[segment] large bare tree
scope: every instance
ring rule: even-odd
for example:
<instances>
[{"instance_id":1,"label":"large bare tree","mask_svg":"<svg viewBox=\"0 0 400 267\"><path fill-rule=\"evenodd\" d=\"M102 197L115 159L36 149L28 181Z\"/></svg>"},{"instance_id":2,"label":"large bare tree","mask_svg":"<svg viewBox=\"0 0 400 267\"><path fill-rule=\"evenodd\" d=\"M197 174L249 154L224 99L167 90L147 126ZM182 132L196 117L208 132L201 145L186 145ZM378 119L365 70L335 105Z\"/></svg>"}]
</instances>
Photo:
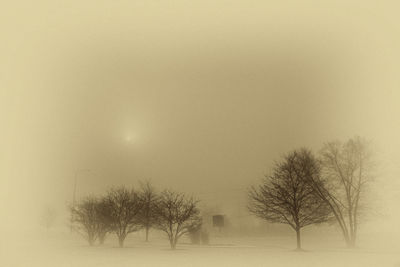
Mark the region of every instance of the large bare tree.
<instances>
[{"instance_id":1,"label":"large bare tree","mask_svg":"<svg viewBox=\"0 0 400 267\"><path fill-rule=\"evenodd\" d=\"M371 156L371 152L368 143L363 139L359 137L355 137L344 143L338 141L326 143L321 151L322 176L316 177L311 177L310 181L315 190L322 199L328 204L334 215L339 225L345 240L348 247L353 247L356 245L357 233L359 222L360 208L361 208L367 183L371 180L371 171L374 165Z\"/></svg>"},{"instance_id":2,"label":"large bare tree","mask_svg":"<svg viewBox=\"0 0 400 267\"><path fill-rule=\"evenodd\" d=\"M307 181L309 176L319 180L320 172L320 167L318 162L309 150L305 149L300 150L296 150L283 157L282 161L276 162L271 175L265 177L264 181L260 185L252 187L249 192L249 203L248 205L249 211L258 217L273 223L280 223L287 224L296 232L297 240L297 249L301 249L301 241L300 232L303 227L313 224L325 222L329 219L330 211L326 203L322 201L314 192L313 188Z\"/></svg>"},{"instance_id":3,"label":"large bare tree","mask_svg":"<svg viewBox=\"0 0 400 267\"><path fill-rule=\"evenodd\" d=\"M187 197L186 195L166 190L161 193L156 206L156 215L155 226L166 233L170 242L171 249L175 249L178 242L179 238L201 223L201 219L199 216L200 211L197 206L198 202L191 197Z\"/></svg>"},{"instance_id":4,"label":"large bare tree","mask_svg":"<svg viewBox=\"0 0 400 267\"><path fill-rule=\"evenodd\" d=\"M111 226L112 231L117 235L120 247L124 247L124 242L128 234L137 231L141 229L140 220L140 213L143 206L143 203L138 193L133 189L129 190L122 186L123 187L115 188L111 189L105 197L104 200L103 216L107 219Z\"/></svg>"},{"instance_id":5,"label":"large bare tree","mask_svg":"<svg viewBox=\"0 0 400 267\"><path fill-rule=\"evenodd\" d=\"M150 229L153 225L156 219L155 206L157 202L158 196L155 189L149 181L148 181L141 183L141 189L140 194L142 199L143 205L142 211L140 217L140 222L143 227L144 227L146 234L146 242L148 242L149 238L149 231Z\"/></svg>"}]
</instances>

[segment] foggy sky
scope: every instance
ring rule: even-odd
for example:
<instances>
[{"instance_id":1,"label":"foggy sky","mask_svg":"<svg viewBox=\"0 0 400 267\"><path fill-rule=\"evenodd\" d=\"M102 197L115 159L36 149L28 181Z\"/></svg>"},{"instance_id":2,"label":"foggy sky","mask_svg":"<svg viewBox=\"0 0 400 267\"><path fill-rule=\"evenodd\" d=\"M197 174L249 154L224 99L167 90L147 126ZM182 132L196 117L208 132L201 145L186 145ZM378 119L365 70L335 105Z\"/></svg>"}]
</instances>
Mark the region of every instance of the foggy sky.
<instances>
[{"instance_id":1,"label":"foggy sky","mask_svg":"<svg viewBox=\"0 0 400 267\"><path fill-rule=\"evenodd\" d=\"M385 202L398 195L400 114L398 73L399 67L399 22L397 17L398 3L387 1L334 1L328 5L313 0L283 4L279 1L121 1L69 1L61 4L50 1L15 3L8 2L1 12L1 54L0 122L2 126L0 161L2 201L20 207L22 199L31 199L30 206L35 207L49 203L62 208L72 198L73 178L77 169L90 169L91 173L79 175L78 196L101 192L110 186L119 184L136 185L138 180L149 179L160 188L170 188L191 193L206 201L235 204L238 199L244 199L246 187L258 181L269 169L274 160L292 149L305 146L317 151L323 143L335 139L346 139L358 134L374 142L379 160L379 195L388 197ZM10 220L19 213L11 210ZM395 207L386 207L388 214Z\"/></svg>"}]
</instances>

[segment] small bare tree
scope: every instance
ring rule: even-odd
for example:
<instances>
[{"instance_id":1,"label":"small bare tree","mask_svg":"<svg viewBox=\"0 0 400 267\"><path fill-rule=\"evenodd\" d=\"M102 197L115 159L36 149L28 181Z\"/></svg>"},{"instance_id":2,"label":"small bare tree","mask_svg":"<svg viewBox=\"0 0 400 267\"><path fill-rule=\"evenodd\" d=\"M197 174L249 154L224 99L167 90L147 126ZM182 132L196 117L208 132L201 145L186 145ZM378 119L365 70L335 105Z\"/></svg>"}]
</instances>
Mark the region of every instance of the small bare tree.
<instances>
[{"instance_id":1,"label":"small bare tree","mask_svg":"<svg viewBox=\"0 0 400 267\"><path fill-rule=\"evenodd\" d=\"M147 182L141 183L141 189L140 194L143 204L142 213L141 211L140 220L141 218L140 223L144 228L146 232L146 242L148 242L150 228L152 227L155 221L156 217L155 210L155 206L157 202L158 198L158 196L154 188L149 181L145 181Z\"/></svg>"},{"instance_id":2,"label":"small bare tree","mask_svg":"<svg viewBox=\"0 0 400 267\"><path fill-rule=\"evenodd\" d=\"M130 190L124 187L118 187L120 188L111 189L108 193L104 199L104 206L102 214L110 225L113 232L117 235L119 242L119 246L122 247L124 246L124 242L128 234L137 231L141 229L140 220L140 213L143 206L143 202L138 194L134 189Z\"/></svg>"},{"instance_id":3,"label":"small bare tree","mask_svg":"<svg viewBox=\"0 0 400 267\"><path fill-rule=\"evenodd\" d=\"M328 207L314 192L313 187L307 183L308 177L319 177L320 173L320 168L318 162L309 150L303 149L292 152L285 156L282 161L275 164L272 174L266 177L262 184L256 187L252 187L249 192L249 203L248 207L249 211L258 217L273 223L280 223L287 224L296 232L297 240L297 249L301 250L301 243L300 230L304 227L313 224L325 222L329 219L330 211Z\"/></svg>"},{"instance_id":4,"label":"small bare tree","mask_svg":"<svg viewBox=\"0 0 400 267\"><path fill-rule=\"evenodd\" d=\"M354 247L356 244L357 232L359 221L360 209L367 183L372 180L371 171L374 165L371 158L371 154L367 142L358 136L343 143L337 141L325 144L321 152L322 176L316 177L311 177L310 182L320 197L325 201L332 211L339 225L345 240L348 247Z\"/></svg>"},{"instance_id":5,"label":"small bare tree","mask_svg":"<svg viewBox=\"0 0 400 267\"><path fill-rule=\"evenodd\" d=\"M171 249L175 249L178 242L179 238L190 231L190 229L196 228L201 223L201 219L199 216L199 210L197 206L198 202L191 197L188 197L181 193L178 193L166 190L162 192L156 206L156 215L155 226L166 233L170 243Z\"/></svg>"},{"instance_id":6,"label":"small bare tree","mask_svg":"<svg viewBox=\"0 0 400 267\"><path fill-rule=\"evenodd\" d=\"M96 240L98 239L100 230L101 230L101 226L99 223L99 213L98 204L99 202L97 198L91 196L86 198L85 199L70 207L72 222L72 227L75 231L83 236L88 242L90 246L93 246Z\"/></svg>"}]
</instances>

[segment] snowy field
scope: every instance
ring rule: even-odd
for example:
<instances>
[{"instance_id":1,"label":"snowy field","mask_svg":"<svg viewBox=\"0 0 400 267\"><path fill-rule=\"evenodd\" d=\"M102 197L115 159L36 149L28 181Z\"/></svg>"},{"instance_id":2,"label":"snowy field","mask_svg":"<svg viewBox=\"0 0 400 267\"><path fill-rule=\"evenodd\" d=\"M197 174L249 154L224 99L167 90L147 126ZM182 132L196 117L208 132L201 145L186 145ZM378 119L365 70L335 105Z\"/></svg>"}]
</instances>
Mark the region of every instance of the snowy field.
<instances>
[{"instance_id":1,"label":"snowy field","mask_svg":"<svg viewBox=\"0 0 400 267\"><path fill-rule=\"evenodd\" d=\"M88 247L82 239L68 233L63 234L51 232L46 234L46 238L39 239L30 235L12 245L2 244L2 260L0 266L5 267L12 266L25 267L29 266L36 267L59 267L68 266L75 267L126 266L279 266L378 266L400 266L400 252L399 247L395 247L395 239L381 239L371 236L361 241L359 248L351 250L345 249L340 237L330 235L322 240L317 238L305 235L303 241L304 252L294 251L295 242L294 237L289 236L283 237L265 237L261 238L249 237L213 237L209 246L190 245L188 241L183 239L175 251L170 250L167 241L154 233L150 242L144 242L142 236L133 235L127 240L125 248L118 248L116 240L109 238L103 246Z\"/></svg>"}]
</instances>

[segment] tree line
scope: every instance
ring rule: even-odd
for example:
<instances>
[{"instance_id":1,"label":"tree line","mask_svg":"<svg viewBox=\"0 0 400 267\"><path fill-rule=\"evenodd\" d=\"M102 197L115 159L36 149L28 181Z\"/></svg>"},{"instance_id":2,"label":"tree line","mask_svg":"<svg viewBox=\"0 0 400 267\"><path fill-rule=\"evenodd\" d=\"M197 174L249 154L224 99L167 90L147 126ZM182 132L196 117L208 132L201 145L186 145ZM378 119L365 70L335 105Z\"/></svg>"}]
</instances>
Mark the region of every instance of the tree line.
<instances>
[{"instance_id":1,"label":"tree line","mask_svg":"<svg viewBox=\"0 0 400 267\"><path fill-rule=\"evenodd\" d=\"M305 226L332 221L338 224L347 246L353 248L356 244L358 228L360 222L362 209L366 202L365 194L366 188L372 177L373 162L368 142L358 136L345 142L337 141L326 143L316 156L311 150L304 148L295 150L287 154L275 163L271 173L265 177L261 184L251 187L248 193L249 200L248 207L249 211L258 217L273 223L280 223L287 224L296 232L297 240L297 249L301 249L301 242L300 231Z\"/></svg>"},{"instance_id":2,"label":"tree line","mask_svg":"<svg viewBox=\"0 0 400 267\"><path fill-rule=\"evenodd\" d=\"M92 196L87 197L76 204L70 207L71 215L71 221L74 230L83 236L91 246L98 242L102 244L108 234L114 234L118 237L119 246L123 248L125 239L130 233L145 229L146 233L146 241L148 241L150 228L154 228L163 231L167 235L171 248L175 249L178 242L179 238L188 233L192 233L200 229L202 222L197 200L182 193L169 190L165 190L158 194L149 182L142 183L139 191L133 188L129 189L124 186L112 188L103 196L98 197Z\"/></svg>"},{"instance_id":3,"label":"tree line","mask_svg":"<svg viewBox=\"0 0 400 267\"><path fill-rule=\"evenodd\" d=\"M301 250L301 229L310 225L328 222L336 222L339 227L347 246L351 248L356 246L358 227L362 217L363 208L367 204L366 197L366 189L372 178L373 163L369 143L360 137L356 137L344 142L336 141L326 143L318 153L313 153L310 149L304 148L291 151L275 162L269 174L265 176L261 183L256 186L252 186L248 192L248 208L249 212L260 218L272 223L280 223L289 225L296 232L297 249ZM110 189L105 195L98 197L90 196L70 207L72 227L85 238L91 246L98 241L101 245L108 234L115 234L118 238L119 246L123 247L126 238L130 233L145 229L147 242L149 237L149 229L153 228L163 231L168 238L171 248L175 249L180 238L187 233L194 237L200 233L202 222L197 200L184 194L169 190L158 193L150 183L141 183L139 190L123 186Z\"/></svg>"}]
</instances>

